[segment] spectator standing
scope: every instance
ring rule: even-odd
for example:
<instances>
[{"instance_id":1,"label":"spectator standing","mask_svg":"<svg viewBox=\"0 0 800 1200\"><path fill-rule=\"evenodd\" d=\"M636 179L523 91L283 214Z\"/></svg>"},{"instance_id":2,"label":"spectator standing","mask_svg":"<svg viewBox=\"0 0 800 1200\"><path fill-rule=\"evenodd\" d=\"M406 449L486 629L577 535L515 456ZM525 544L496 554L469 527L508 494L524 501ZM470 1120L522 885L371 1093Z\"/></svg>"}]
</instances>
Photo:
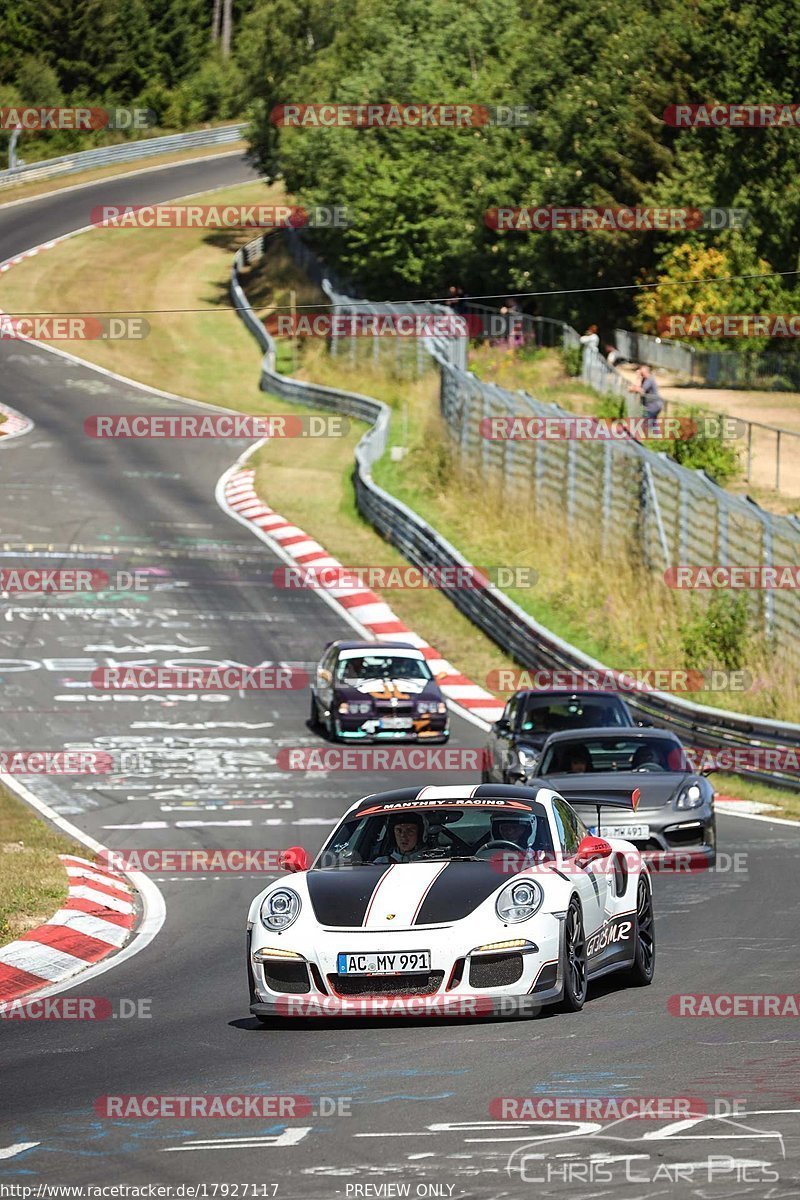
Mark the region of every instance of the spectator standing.
<instances>
[{"instance_id":1,"label":"spectator standing","mask_svg":"<svg viewBox=\"0 0 800 1200\"><path fill-rule=\"evenodd\" d=\"M518 302L515 298L511 298L506 305L501 307L500 312L506 317L507 325L507 345L512 349L518 349L524 345L524 333L522 315Z\"/></svg>"},{"instance_id":2,"label":"spectator standing","mask_svg":"<svg viewBox=\"0 0 800 1200\"><path fill-rule=\"evenodd\" d=\"M593 324L588 327L585 334L579 338L581 345L599 352L600 341L597 326Z\"/></svg>"},{"instance_id":3,"label":"spectator standing","mask_svg":"<svg viewBox=\"0 0 800 1200\"><path fill-rule=\"evenodd\" d=\"M639 395L644 414L648 421L648 426L651 428L661 412L664 404L658 388L657 382L648 364L641 364L637 371L638 381L629 387L628 391Z\"/></svg>"}]
</instances>

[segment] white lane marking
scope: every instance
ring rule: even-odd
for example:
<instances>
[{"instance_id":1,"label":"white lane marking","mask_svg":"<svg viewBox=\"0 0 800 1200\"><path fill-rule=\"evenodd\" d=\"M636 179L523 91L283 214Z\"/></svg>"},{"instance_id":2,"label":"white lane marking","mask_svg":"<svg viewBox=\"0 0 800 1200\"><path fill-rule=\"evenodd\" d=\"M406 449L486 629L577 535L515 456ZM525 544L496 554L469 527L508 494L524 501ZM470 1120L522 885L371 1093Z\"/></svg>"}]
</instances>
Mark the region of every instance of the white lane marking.
<instances>
[{"instance_id":1,"label":"white lane marking","mask_svg":"<svg viewBox=\"0 0 800 1200\"><path fill-rule=\"evenodd\" d=\"M716 805L717 811L726 816L733 816L741 819L745 819L792 827L796 829L800 828L800 821L784 818L780 818L747 812L739 811L732 806L730 808L720 805Z\"/></svg>"},{"instance_id":2,"label":"white lane marking","mask_svg":"<svg viewBox=\"0 0 800 1200\"><path fill-rule=\"evenodd\" d=\"M142 872L125 872L126 877L138 892L143 903L143 915L141 923L126 946L116 954L81 971L81 983L112 969L138 953L151 943L163 926L166 916L166 907L162 893L151 879ZM35 795L15 776L0 773L0 780L6 788L40 813L44 818L96 854L108 854L108 848L67 820ZM75 978L63 980L29 994L25 999L30 1000L58 994L75 987Z\"/></svg>"},{"instance_id":3,"label":"white lane marking","mask_svg":"<svg viewBox=\"0 0 800 1200\"><path fill-rule=\"evenodd\" d=\"M0 1148L0 1159L8 1159L13 1158L24 1151L41 1144L37 1142L31 1142L27 1143L23 1142L9 1145L9 1146Z\"/></svg>"},{"instance_id":4,"label":"white lane marking","mask_svg":"<svg viewBox=\"0 0 800 1200\"><path fill-rule=\"evenodd\" d=\"M255 1136L248 1138L226 1138L214 1140L210 1139L186 1143L182 1145L163 1148L160 1152L182 1152L192 1150L207 1150L261 1148L267 1146L285 1147L296 1145L300 1142L312 1131L313 1127L286 1128L280 1135Z\"/></svg>"},{"instance_id":5,"label":"white lane marking","mask_svg":"<svg viewBox=\"0 0 800 1200\"><path fill-rule=\"evenodd\" d=\"M146 830L165 829L169 827L168 821L146 821L144 822L129 824L115 824L101 826L106 830Z\"/></svg>"},{"instance_id":6,"label":"white lane marking","mask_svg":"<svg viewBox=\"0 0 800 1200\"><path fill-rule=\"evenodd\" d=\"M195 820L176 821L171 824L165 821L157 821L132 824L106 825L102 829L131 830L150 830L172 828L217 827L233 826L238 827L252 827L252 819L237 819L213 821L199 819Z\"/></svg>"}]
</instances>

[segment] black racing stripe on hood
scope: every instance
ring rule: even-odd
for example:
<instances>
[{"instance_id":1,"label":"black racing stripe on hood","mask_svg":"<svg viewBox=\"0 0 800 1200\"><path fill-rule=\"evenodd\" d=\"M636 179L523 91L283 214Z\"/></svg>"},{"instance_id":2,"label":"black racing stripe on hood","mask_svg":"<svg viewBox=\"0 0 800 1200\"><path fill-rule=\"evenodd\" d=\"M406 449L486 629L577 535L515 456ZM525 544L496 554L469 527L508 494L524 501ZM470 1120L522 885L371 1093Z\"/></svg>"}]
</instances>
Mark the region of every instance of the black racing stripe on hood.
<instances>
[{"instance_id":1,"label":"black racing stripe on hood","mask_svg":"<svg viewBox=\"0 0 800 1200\"><path fill-rule=\"evenodd\" d=\"M468 915L504 882L502 875L490 861L450 862L435 880L427 894L415 921L415 925L446 923L462 919Z\"/></svg>"},{"instance_id":2,"label":"black racing stripe on hood","mask_svg":"<svg viewBox=\"0 0 800 1200\"><path fill-rule=\"evenodd\" d=\"M375 888L390 866L369 864L357 866L347 870L310 870L306 877L311 903L317 920L324 926L362 927L369 902Z\"/></svg>"}]
</instances>

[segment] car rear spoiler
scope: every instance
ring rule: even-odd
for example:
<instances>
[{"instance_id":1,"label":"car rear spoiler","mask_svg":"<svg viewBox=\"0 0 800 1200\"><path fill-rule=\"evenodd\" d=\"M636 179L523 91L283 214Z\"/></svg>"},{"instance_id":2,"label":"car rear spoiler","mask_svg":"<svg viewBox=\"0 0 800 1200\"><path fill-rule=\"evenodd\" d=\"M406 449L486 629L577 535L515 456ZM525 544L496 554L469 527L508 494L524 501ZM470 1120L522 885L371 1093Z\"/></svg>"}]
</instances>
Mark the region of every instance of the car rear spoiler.
<instances>
[{"instance_id":1,"label":"car rear spoiler","mask_svg":"<svg viewBox=\"0 0 800 1200\"><path fill-rule=\"evenodd\" d=\"M641 796L640 788L636 788L630 793L620 793L616 795L605 795L599 798L596 794L572 795L565 797L570 805L579 806L583 805L595 807L597 816L597 835L601 836L601 808L610 807L635 812L638 806Z\"/></svg>"}]
</instances>

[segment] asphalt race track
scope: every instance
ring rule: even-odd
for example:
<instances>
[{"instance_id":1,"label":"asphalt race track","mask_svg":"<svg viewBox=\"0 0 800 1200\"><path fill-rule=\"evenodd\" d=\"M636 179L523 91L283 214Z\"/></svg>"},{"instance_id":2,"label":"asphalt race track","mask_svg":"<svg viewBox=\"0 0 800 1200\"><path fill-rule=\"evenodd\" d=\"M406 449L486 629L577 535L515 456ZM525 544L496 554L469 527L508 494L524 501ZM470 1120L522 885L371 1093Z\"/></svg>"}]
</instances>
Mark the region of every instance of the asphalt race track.
<instances>
[{"instance_id":1,"label":"asphalt race track","mask_svg":"<svg viewBox=\"0 0 800 1200\"><path fill-rule=\"evenodd\" d=\"M163 930L144 951L67 993L148 1002L150 1018L0 1022L0 1181L4 1184L199 1184L256 1185L282 1199L342 1196L756 1196L772 1200L800 1194L800 1045L791 1019L695 1019L670 1016L666 1003L673 994L797 992L795 893L800 861L800 829L721 815L718 844L744 870L655 878L658 972L650 989L622 991L612 976L595 986L581 1015L546 1014L529 1020L306 1021L263 1028L249 1017L244 968L244 926L248 901L264 884L258 876L155 876L168 910ZM306 691L170 698L97 693L88 684L94 667L125 662L270 661L311 666L325 643L350 629L316 594L279 591L270 580L277 558L214 502L215 484L246 444L216 441L95 441L83 435L84 418L98 413L174 411L175 404L27 343L0 341L0 399L34 420L34 432L0 448L1 562L148 571L148 589L104 598L8 596L0 608L0 745L27 748L87 747L127 752L128 772L91 778L27 777L28 786L54 809L110 847L276 848L301 843L313 850L353 798L420 777L290 774L275 767L278 748L313 744ZM492 1098L536 1095L692 1097L741 1105L749 1115L689 1122L629 1120L611 1127L577 1122L497 1122L488 1112ZM115 1120L98 1117L94 1103L107 1094L187 1095L209 1093L343 1098L336 1113L293 1120ZM119 186L107 182L0 211L0 260L86 223L89 208L119 197ZM124 186L128 201L150 203L250 178L245 162L232 156L135 175ZM479 746L482 731L456 717L451 745Z\"/></svg>"}]
</instances>

